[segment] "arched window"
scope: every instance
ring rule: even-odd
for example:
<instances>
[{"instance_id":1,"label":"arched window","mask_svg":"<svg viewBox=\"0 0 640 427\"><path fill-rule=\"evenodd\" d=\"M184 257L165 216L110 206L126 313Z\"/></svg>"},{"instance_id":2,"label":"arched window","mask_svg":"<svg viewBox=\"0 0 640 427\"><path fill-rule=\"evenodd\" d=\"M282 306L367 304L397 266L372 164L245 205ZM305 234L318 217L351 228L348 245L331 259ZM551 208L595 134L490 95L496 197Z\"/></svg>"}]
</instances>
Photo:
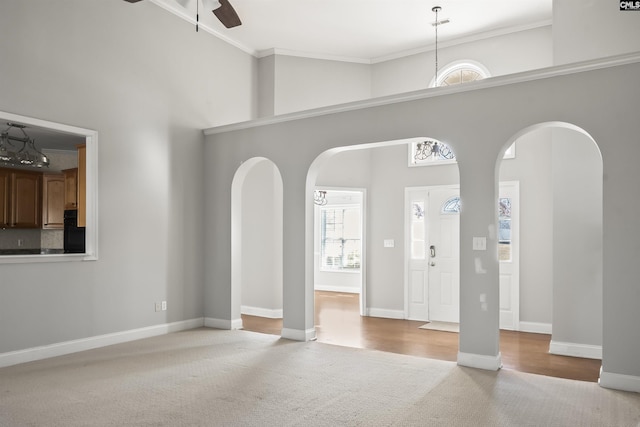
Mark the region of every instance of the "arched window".
<instances>
[{"instance_id":1,"label":"arched window","mask_svg":"<svg viewBox=\"0 0 640 427\"><path fill-rule=\"evenodd\" d=\"M442 214L459 214L461 205L460 203L460 199L458 196L454 196L443 203L441 210Z\"/></svg>"},{"instance_id":2,"label":"arched window","mask_svg":"<svg viewBox=\"0 0 640 427\"><path fill-rule=\"evenodd\" d=\"M462 61L457 61L444 67L439 73L437 83L434 79L429 87L450 86L469 82L479 80L490 77L489 71L481 64L474 61L466 60Z\"/></svg>"},{"instance_id":3,"label":"arched window","mask_svg":"<svg viewBox=\"0 0 640 427\"><path fill-rule=\"evenodd\" d=\"M447 144L434 140L427 139L427 140L410 143L410 151L409 166L420 166L430 164L448 164L455 163L455 156L452 150Z\"/></svg>"}]
</instances>

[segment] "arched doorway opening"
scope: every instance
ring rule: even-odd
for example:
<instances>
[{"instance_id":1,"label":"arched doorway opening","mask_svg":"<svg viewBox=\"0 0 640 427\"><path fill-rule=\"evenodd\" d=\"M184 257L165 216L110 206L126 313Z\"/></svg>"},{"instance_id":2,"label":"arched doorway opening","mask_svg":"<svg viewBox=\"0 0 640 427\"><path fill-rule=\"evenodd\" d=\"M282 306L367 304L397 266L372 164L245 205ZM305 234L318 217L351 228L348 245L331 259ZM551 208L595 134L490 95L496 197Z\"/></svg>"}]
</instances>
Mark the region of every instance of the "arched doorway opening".
<instances>
[{"instance_id":1,"label":"arched doorway opening","mask_svg":"<svg viewBox=\"0 0 640 427\"><path fill-rule=\"evenodd\" d=\"M512 213L520 221L520 315L518 321L520 331L551 335L549 354L596 359L602 358L603 230L603 164L601 154L595 140L581 128L567 123L552 122L538 124L522 130L505 145L515 144L515 159L509 162L497 161L497 175L499 180L518 181L520 189L520 210ZM509 266L508 259L500 262L501 279L505 268ZM507 228L507 222L498 220L496 229ZM501 306L505 302L501 282ZM507 367L510 362L506 357L503 361Z\"/></svg>"},{"instance_id":2,"label":"arched doorway opening","mask_svg":"<svg viewBox=\"0 0 640 427\"><path fill-rule=\"evenodd\" d=\"M447 159L440 164L429 160L424 166L415 164L413 152L415 146L433 138L413 138L402 140L329 150L318 157L309 170L307 181L307 200L313 200L312 191L319 189L357 188L366 189L365 215L366 219L366 232L363 237L364 247L362 262L363 274L363 299L361 315L369 317L393 319L409 319L407 312L407 301L424 300L428 294L429 263L412 263L412 274L408 274L409 250L407 243L406 215L408 202L405 196L408 189L424 189L429 186L432 192L442 187L459 186L459 172L455 160ZM314 240L310 238L307 242L307 272L315 270L317 262L311 263L317 256ZM307 225L311 227L309 237L319 233L312 226L318 223L313 214L307 217ZM421 240L423 255L428 256L428 240L425 235L427 231L424 227ZM311 282L311 288L316 290L317 274L307 275ZM318 209L308 202L312 212ZM420 274L416 273L418 266L422 269ZM423 322L417 321L416 330ZM455 349L450 359L455 360Z\"/></svg>"},{"instance_id":3,"label":"arched doorway opening","mask_svg":"<svg viewBox=\"0 0 640 427\"><path fill-rule=\"evenodd\" d=\"M245 314L280 320L283 315L283 185L279 170L271 160L259 156L245 161L237 170L232 183L231 225L232 229L231 243L232 247L232 273L231 277L233 328L237 329L242 327L241 314Z\"/></svg>"}]
</instances>

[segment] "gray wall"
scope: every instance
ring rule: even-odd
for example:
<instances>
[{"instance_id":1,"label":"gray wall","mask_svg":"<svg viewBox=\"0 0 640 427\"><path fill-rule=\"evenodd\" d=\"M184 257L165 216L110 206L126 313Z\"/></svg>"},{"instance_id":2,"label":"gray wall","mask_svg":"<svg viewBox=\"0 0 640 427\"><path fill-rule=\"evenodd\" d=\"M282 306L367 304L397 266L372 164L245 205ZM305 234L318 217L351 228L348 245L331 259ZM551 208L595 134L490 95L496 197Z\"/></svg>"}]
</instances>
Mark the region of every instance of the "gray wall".
<instances>
[{"instance_id":1,"label":"gray wall","mask_svg":"<svg viewBox=\"0 0 640 427\"><path fill-rule=\"evenodd\" d=\"M603 292L602 273L602 241L603 237L602 222L602 160L597 146L583 134L565 129L554 129L552 139L553 213L554 217L553 234L553 275L554 279L553 298L553 341L580 343L591 345L602 345L602 296Z\"/></svg>"},{"instance_id":2,"label":"gray wall","mask_svg":"<svg viewBox=\"0 0 640 427\"><path fill-rule=\"evenodd\" d=\"M281 114L358 100L371 98L371 76L369 65L337 61L303 58L276 54L275 59L274 94L274 114Z\"/></svg>"},{"instance_id":3,"label":"gray wall","mask_svg":"<svg viewBox=\"0 0 640 427\"><path fill-rule=\"evenodd\" d=\"M3 0L0 16L0 51L4 60L0 62L0 111L96 130L98 134L99 192L99 259L94 262L74 262L0 265L0 353L204 316L203 206L204 172L202 127L254 118L254 81L256 60L204 32L195 33L194 27L149 2L130 4L124 1L68 0L63 2ZM168 301L168 311L154 312L154 301Z\"/></svg>"},{"instance_id":4,"label":"gray wall","mask_svg":"<svg viewBox=\"0 0 640 427\"><path fill-rule=\"evenodd\" d=\"M558 65L635 52L639 50L640 28L640 14L636 11L620 11L618 1L598 0L585 1L579 0L554 0L553 5L553 50L554 64Z\"/></svg>"}]
</instances>

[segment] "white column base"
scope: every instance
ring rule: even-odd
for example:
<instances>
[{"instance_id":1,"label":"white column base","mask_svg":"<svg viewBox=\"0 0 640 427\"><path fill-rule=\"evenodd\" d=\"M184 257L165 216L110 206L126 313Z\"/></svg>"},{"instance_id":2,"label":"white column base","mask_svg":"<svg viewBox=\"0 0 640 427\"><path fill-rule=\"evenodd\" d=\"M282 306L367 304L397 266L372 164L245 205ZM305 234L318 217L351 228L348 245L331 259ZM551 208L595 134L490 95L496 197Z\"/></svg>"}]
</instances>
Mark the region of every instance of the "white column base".
<instances>
[{"instance_id":1,"label":"white column base","mask_svg":"<svg viewBox=\"0 0 640 427\"><path fill-rule=\"evenodd\" d=\"M487 370L497 371L502 367L501 356L500 352L495 356L491 356L475 354L468 353L458 352L457 361L457 365L462 366L469 367Z\"/></svg>"},{"instance_id":2,"label":"white column base","mask_svg":"<svg viewBox=\"0 0 640 427\"><path fill-rule=\"evenodd\" d=\"M230 320L226 319L204 318L204 326L207 327L219 329L230 330L242 329L243 327L242 318L238 319Z\"/></svg>"},{"instance_id":3,"label":"white column base","mask_svg":"<svg viewBox=\"0 0 640 427\"><path fill-rule=\"evenodd\" d=\"M300 330L285 328L283 328L281 332L281 336L286 339L305 342L307 341L316 340L316 332L315 328L304 330Z\"/></svg>"}]
</instances>

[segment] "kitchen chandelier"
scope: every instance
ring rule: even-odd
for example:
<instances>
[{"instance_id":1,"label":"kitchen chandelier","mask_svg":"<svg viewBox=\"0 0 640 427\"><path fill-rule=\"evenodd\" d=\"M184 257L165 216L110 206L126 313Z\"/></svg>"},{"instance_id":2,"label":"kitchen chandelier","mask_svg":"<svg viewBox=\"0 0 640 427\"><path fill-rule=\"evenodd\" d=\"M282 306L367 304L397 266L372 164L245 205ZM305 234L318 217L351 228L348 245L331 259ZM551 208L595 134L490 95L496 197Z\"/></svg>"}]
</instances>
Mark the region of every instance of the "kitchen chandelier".
<instances>
[{"instance_id":1,"label":"kitchen chandelier","mask_svg":"<svg viewBox=\"0 0 640 427\"><path fill-rule=\"evenodd\" d=\"M24 166L40 168L49 166L49 158L35 147L35 140L27 135L25 129L25 125L8 122L6 129L1 132L0 137L0 165L11 166ZM10 131L15 128L22 132L22 136L18 136L10 135ZM21 147L19 143L22 143Z\"/></svg>"},{"instance_id":2,"label":"kitchen chandelier","mask_svg":"<svg viewBox=\"0 0 640 427\"><path fill-rule=\"evenodd\" d=\"M323 206L327 204L326 194L327 192L323 190L314 190L314 204L321 206Z\"/></svg>"}]
</instances>

